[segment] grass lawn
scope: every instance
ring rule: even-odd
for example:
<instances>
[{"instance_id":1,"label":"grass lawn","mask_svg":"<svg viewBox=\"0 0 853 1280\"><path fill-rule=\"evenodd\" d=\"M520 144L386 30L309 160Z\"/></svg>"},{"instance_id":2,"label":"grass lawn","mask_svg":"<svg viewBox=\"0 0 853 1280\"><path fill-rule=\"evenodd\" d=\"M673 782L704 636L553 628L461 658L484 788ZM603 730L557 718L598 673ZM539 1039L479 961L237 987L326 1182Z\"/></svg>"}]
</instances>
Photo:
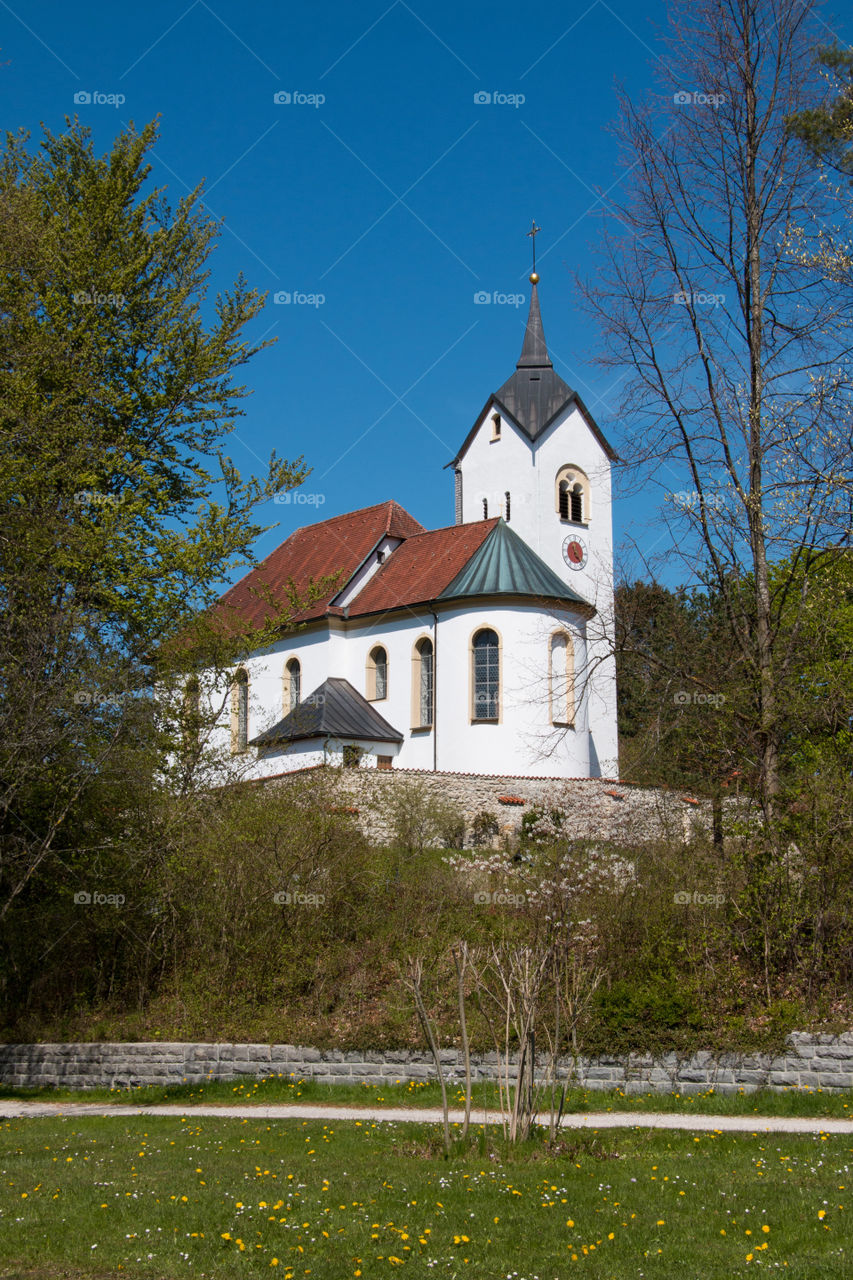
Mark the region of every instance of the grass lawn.
<instances>
[{"instance_id":1,"label":"grass lawn","mask_svg":"<svg viewBox=\"0 0 853 1280\"><path fill-rule=\"evenodd\" d=\"M104 1088L82 1091L51 1089L14 1089L0 1084L0 1097L53 1101L113 1102L149 1104L161 1102L227 1104L248 1102L267 1103L288 1102L417 1107L441 1105L441 1092L438 1083L392 1083L380 1086L361 1084L329 1085L312 1080L274 1075L258 1079L248 1077L242 1081L211 1081L203 1085L181 1083L171 1086L149 1086L114 1090ZM814 1090L761 1091L750 1093L723 1094L710 1089L697 1094L663 1093L626 1094L623 1090L608 1091L571 1089L564 1108L569 1112L610 1111L647 1111L707 1115L801 1116L849 1118L853 1115L853 1093L833 1093ZM472 1087L473 1105L497 1109L497 1089L489 1083ZM447 1089L451 1107L464 1107L464 1090L454 1085Z\"/></svg>"},{"instance_id":2,"label":"grass lawn","mask_svg":"<svg viewBox=\"0 0 853 1280\"><path fill-rule=\"evenodd\" d=\"M658 1277L676 1280L730 1280L768 1270L801 1280L852 1274L849 1182L853 1142L849 1137L631 1131L566 1135L554 1153L538 1138L513 1153L478 1131L468 1149L442 1159L436 1126L381 1123L196 1119L186 1117L77 1117L10 1120L0 1123L0 1276L138 1278L275 1276L279 1280L372 1280L397 1273L478 1280L562 1280L566 1277Z\"/></svg>"}]
</instances>

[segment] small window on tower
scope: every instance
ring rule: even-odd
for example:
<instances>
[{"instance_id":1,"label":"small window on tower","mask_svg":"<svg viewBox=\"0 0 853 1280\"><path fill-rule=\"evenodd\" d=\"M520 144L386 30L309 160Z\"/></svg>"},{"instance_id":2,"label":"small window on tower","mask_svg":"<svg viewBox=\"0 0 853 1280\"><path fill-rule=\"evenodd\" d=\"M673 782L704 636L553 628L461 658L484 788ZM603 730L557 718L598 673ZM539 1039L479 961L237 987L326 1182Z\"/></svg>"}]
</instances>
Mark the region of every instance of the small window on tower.
<instances>
[{"instance_id":1,"label":"small window on tower","mask_svg":"<svg viewBox=\"0 0 853 1280\"><path fill-rule=\"evenodd\" d=\"M492 433L491 440L494 441L500 440L501 436L501 419L500 414L496 413L492 415Z\"/></svg>"},{"instance_id":2,"label":"small window on tower","mask_svg":"<svg viewBox=\"0 0 853 1280\"><path fill-rule=\"evenodd\" d=\"M582 486L577 482L572 488L570 495L571 520L575 522L583 522L583 493Z\"/></svg>"}]
</instances>

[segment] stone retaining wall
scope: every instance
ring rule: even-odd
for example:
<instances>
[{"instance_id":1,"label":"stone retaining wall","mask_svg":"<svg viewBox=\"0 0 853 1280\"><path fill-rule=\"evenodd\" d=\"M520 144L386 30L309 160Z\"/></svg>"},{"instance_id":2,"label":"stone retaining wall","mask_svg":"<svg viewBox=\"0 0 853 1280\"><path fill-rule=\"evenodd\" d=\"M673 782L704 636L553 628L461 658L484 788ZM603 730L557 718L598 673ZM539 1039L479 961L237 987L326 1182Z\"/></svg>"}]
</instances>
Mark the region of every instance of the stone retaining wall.
<instances>
[{"instance_id":1,"label":"stone retaining wall","mask_svg":"<svg viewBox=\"0 0 853 1280\"><path fill-rule=\"evenodd\" d=\"M358 811L357 820L366 837L374 843L387 844L394 835L389 807L392 789L424 788L429 796L456 806L465 819L467 840L475 815L487 811L497 818L501 837L513 837L519 831L523 815L532 808L561 810L565 815L565 830L580 839L597 839L639 844L665 837L686 841L696 832L711 832L711 804L682 792L648 788L611 780L492 776L407 769L361 769L334 769L334 781ZM312 769L272 778L269 783L286 785L290 779L310 779ZM725 820L737 805L734 798L724 801ZM329 777L328 769L316 770Z\"/></svg>"},{"instance_id":2,"label":"stone retaining wall","mask_svg":"<svg viewBox=\"0 0 853 1280\"><path fill-rule=\"evenodd\" d=\"M0 1044L0 1082L18 1087L59 1086L81 1088L157 1085L282 1074L334 1083L376 1084L435 1079L435 1067L428 1053L412 1051L337 1051L290 1045L171 1043ZM627 1093L666 1092L697 1093L713 1087L719 1092L752 1091L760 1087L840 1090L853 1088L853 1031L836 1036L795 1032L787 1038L786 1053L776 1057L758 1054L714 1056L705 1050L683 1059L671 1053L659 1059L641 1055L580 1060L575 1081L589 1089L623 1088ZM494 1053L475 1057L472 1064L474 1080L494 1079L498 1071ZM440 1051L448 1076L457 1081L465 1077L461 1055L455 1050ZM562 1063L561 1075L568 1070L569 1062Z\"/></svg>"}]
</instances>

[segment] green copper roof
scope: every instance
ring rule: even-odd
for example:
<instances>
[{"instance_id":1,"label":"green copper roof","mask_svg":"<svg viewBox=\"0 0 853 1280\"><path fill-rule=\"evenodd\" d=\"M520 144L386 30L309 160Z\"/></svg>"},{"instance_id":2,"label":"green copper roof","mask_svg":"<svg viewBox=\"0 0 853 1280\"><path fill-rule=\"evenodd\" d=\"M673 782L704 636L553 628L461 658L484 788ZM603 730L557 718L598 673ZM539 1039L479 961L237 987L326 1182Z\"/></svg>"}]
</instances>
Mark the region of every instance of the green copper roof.
<instances>
[{"instance_id":1,"label":"green copper roof","mask_svg":"<svg viewBox=\"0 0 853 1280\"><path fill-rule=\"evenodd\" d=\"M580 604L588 604L553 572L543 560L501 519L473 556L438 598L446 599L470 596L508 594L561 599Z\"/></svg>"}]
</instances>

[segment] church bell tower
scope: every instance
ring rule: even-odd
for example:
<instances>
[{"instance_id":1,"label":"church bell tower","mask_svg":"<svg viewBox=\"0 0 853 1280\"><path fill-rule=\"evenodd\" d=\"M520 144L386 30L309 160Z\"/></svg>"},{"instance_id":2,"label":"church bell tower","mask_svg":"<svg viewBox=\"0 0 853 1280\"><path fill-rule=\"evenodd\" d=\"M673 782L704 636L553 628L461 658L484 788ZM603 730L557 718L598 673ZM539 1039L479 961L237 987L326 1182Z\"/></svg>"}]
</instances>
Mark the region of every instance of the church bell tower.
<instances>
[{"instance_id":1,"label":"church bell tower","mask_svg":"<svg viewBox=\"0 0 853 1280\"><path fill-rule=\"evenodd\" d=\"M613 548L611 502L611 466L617 457L581 399L555 370L544 336L534 257L529 308L520 356L510 377L489 397L454 460L456 524L500 516L574 592L595 609L587 639L591 725L596 699L603 712L591 745L605 776L615 776L616 746L615 703L615 665L613 659Z\"/></svg>"}]
</instances>

